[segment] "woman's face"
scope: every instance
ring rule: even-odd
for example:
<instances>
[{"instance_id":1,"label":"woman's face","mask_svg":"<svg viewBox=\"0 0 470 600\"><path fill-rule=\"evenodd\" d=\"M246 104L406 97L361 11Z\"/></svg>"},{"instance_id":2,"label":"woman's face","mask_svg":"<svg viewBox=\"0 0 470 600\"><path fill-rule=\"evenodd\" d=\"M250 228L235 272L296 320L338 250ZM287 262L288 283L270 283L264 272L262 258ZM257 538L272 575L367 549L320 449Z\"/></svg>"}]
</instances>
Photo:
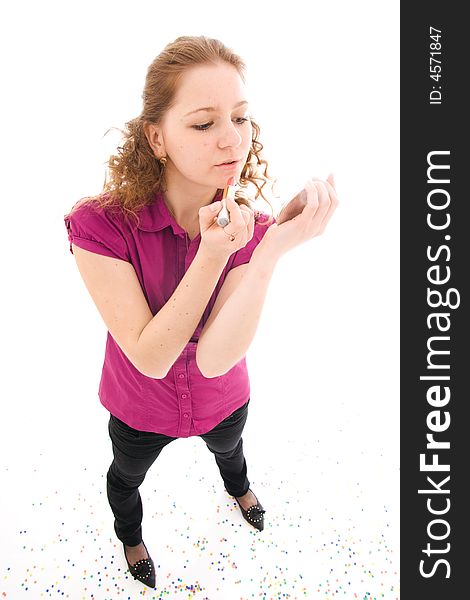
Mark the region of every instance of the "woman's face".
<instances>
[{"instance_id":1,"label":"woman's face","mask_svg":"<svg viewBox=\"0 0 470 600\"><path fill-rule=\"evenodd\" d=\"M167 157L166 176L168 185L175 182L186 187L195 185L210 188L223 188L232 175L237 181L249 155L252 139L252 127L249 116L245 86L235 67L225 63L215 65L201 65L193 67L186 71L180 80L175 103L166 114L160 129L164 153ZM224 162L235 159L239 160L234 166L228 168L217 166Z\"/></svg>"}]
</instances>

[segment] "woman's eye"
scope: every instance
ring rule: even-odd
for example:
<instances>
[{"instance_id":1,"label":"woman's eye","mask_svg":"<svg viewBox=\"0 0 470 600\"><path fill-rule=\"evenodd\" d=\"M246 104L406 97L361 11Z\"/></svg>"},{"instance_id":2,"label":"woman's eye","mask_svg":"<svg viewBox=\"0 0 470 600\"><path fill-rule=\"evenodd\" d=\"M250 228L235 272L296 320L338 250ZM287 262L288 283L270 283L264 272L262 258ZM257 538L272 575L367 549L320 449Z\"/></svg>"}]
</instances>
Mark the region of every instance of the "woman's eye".
<instances>
[{"instance_id":1,"label":"woman's eye","mask_svg":"<svg viewBox=\"0 0 470 600\"><path fill-rule=\"evenodd\" d=\"M204 124L191 126L195 129L200 131L204 131L208 129L213 123L214 122L210 122ZM240 123L237 124L242 124L248 121L249 121L249 119L245 117L239 117L239 118L234 119Z\"/></svg>"},{"instance_id":2,"label":"woman's eye","mask_svg":"<svg viewBox=\"0 0 470 600\"><path fill-rule=\"evenodd\" d=\"M193 128L197 130L204 130L208 129L208 127L213 123L205 123L207 124L198 125L194 125Z\"/></svg>"}]
</instances>

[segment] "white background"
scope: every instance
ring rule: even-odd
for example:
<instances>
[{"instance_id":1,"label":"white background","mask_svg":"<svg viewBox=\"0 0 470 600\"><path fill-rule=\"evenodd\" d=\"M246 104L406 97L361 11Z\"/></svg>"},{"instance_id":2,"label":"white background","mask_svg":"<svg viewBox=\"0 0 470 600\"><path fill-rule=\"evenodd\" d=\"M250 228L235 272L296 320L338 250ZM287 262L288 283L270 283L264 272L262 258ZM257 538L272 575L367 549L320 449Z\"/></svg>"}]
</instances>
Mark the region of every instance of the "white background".
<instances>
[{"instance_id":1,"label":"white background","mask_svg":"<svg viewBox=\"0 0 470 600\"><path fill-rule=\"evenodd\" d=\"M105 494L105 475L112 457L107 428L108 414L97 397L107 331L84 286L69 248L63 216L80 197L97 193L104 182L104 165L118 138L103 133L139 115L146 68L166 44L180 35L204 35L218 38L245 59L252 112L259 125L270 174L278 178L282 202L303 186L306 177L335 175L340 204L325 233L282 257L273 276L258 330L247 357L251 381L250 413L243 437L251 485L266 510L266 529L260 534L250 528L225 492L213 458L199 438L179 440L167 447L141 487L144 509L144 539L157 567L157 589L146 597L233 599L244 598L398 598L399 369L399 6L397 2L291 1L287 3L141 2L18 2L1 11L2 90L2 335L3 343L1 475L2 544L0 550L0 593L7 597L134 598L145 589L129 578Z\"/></svg>"}]
</instances>

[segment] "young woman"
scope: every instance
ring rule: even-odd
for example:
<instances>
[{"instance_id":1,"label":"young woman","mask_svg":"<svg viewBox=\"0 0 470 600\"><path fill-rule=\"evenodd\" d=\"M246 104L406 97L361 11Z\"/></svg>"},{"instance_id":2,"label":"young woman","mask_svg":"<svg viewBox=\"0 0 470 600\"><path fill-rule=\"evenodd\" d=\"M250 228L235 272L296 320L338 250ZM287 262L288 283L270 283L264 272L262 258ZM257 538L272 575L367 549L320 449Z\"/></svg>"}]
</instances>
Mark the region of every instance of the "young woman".
<instances>
[{"instance_id":1,"label":"young woman","mask_svg":"<svg viewBox=\"0 0 470 600\"><path fill-rule=\"evenodd\" d=\"M268 179L267 162L260 157L259 127L250 115L242 60L217 39L183 36L168 44L147 70L141 115L128 123L123 145L108 162L110 178L100 195L79 200L65 218L70 244L81 276L109 331L99 391L100 402L110 411L109 430L114 458L107 474L107 496L115 518L114 527L133 577L154 588L156 570L142 538L142 501L138 490L153 462L168 443L180 437L200 436L214 455L227 492L236 499L247 522L262 531L264 509L250 488L242 439L250 398L250 386L245 356L255 333L270 280L278 259L290 249L322 233L337 204L332 175L325 181L313 179L306 182L307 204L300 215L279 225L266 213L253 210L245 188L255 186L257 199ZM223 227L217 223L223 190L231 176L239 186L235 199L226 198L229 223Z\"/></svg>"}]
</instances>

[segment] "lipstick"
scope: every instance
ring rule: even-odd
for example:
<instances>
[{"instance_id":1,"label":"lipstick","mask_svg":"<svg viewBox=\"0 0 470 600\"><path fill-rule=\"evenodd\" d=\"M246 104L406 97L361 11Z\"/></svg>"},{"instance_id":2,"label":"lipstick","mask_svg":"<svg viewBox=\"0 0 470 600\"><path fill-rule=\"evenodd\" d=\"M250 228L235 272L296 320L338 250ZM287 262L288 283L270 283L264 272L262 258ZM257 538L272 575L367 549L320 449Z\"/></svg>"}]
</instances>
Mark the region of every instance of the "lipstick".
<instances>
[{"instance_id":1,"label":"lipstick","mask_svg":"<svg viewBox=\"0 0 470 600\"><path fill-rule=\"evenodd\" d=\"M235 179L234 175L227 180L227 185L224 189L222 199L222 208L218 214L217 223L219 226L224 227L230 222L229 214L227 210L226 203L226 199L229 198L233 200L235 199L235 194L236 188Z\"/></svg>"}]
</instances>

